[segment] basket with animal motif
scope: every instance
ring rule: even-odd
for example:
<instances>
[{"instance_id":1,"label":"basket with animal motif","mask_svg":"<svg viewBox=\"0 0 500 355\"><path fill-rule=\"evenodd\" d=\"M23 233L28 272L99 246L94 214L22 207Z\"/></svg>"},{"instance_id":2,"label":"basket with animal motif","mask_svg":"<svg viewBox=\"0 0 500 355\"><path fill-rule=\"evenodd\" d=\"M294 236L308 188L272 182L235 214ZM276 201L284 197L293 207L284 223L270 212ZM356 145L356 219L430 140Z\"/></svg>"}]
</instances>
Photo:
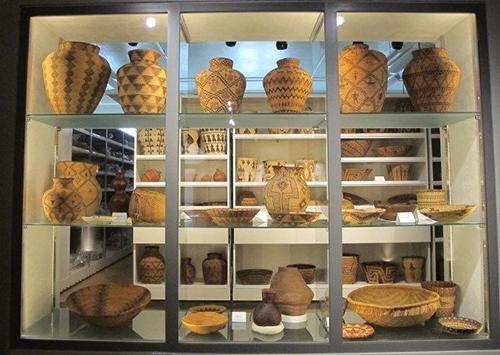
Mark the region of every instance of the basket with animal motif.
<instances>
[{"instance_id":1,"label":"basket with animal motif","mask_svg":"<svg viewBox=\"0 0 500 355\"><path fill-rule=\"evenodd\" d=\"M366 156L371 145L371 140L359 139L347 139L341 141L341 157L362 157Z\"/></svg>"}]
</instances>

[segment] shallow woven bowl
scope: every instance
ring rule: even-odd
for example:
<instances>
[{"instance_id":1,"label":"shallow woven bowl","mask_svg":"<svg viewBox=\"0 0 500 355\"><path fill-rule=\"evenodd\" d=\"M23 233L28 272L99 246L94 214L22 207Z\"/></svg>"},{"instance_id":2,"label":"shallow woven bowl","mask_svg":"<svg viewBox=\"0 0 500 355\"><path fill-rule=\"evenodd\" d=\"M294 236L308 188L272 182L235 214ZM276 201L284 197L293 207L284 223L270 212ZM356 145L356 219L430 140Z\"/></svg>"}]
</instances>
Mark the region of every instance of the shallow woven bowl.
<instances>
[{"instance_id":1,"label":"shallow woven bowl","mask_svg":"<svg viewBox=\"0 0 500 355\"><path fill-rule=\"evenodd\" d=\"M185 212L193 221L198 222L207 222L211 221L211 219L206 212L206 209L191 209L189 210L184 210L184 214Z\"/></svg>"},{"instance_id":2,"label":"shallow woven bowl","mask_svg":"<svg viewBox=\"0 0 500 355\"><path fill-rule=\"evenodd\" d=\"M307 284L311 284L314 280L315 278L316 266L311 264L302 264L298 263L300 264L291 264L286 266L289 267L294 267L298 269L302 276L302 277L306 283Z\"/></svg>"},{"instance_id":3,"label":"shallow woven bowl","mask_svg":"<svg viewBox=\"0 0 500 355\"><path fill-rule=\"evenodd\" d=\"M126 324L142 311L149 303L151 299L151 294L149 290L143 287L134 285L100 284L80 289L70 294L66 299L65 303L69 310L77 315L87 322L95 326L109 328L122 326Z\"/></svg>"},{"instance_id":4,"label":"shallow woven bowl","mask_svg":"<svg viewBox=\"0 0 500 355\"><path fill-rule=\"evenodd\" d=\"M411 147L407 145L391 145L389 146L384 146L378 147L374 149L374 152L377 157L397 157L406 156L409 152Z\"/></svg>"},{"instance_id":5,"label":"shallow woven bowl","mask_svg":"<svg viewBox=\"0 0 500 355\"><path fill-rule=\"evenodd\" d=\"M358 181L367 180L369 175L372 171L372 169L368 168L346 168L342 170L342 180L347 181Z\"/></svg>"},{"instance_id":6,"label":"shallow woven bowl","mask_svg":"<svg viewBox=\"0 0 500 355\"><path fill-rule=\"evenodd\" d=\"M216 312L206 312L202 311L188 314L181 319L182 324L190 331L194 333L204 335L213 333L225 327L228 321L228 317L224 315L220 314Z\"/></svg>"},{"instance_id":7,"label":"shallow woven bowl","mask_svg":"<svg viewBox=\"0 0 500 355\"><path fill-rule=\"evenodd\" d=\"M369 201L361 197L351 193L343 192L343 199L345 199L349 201L354 205L365 205L369 204Z\"/></svg>"},{"instance_id":8,"label":"shallow woven bowl","mask_svg":"<svg viewBox=\"0 0 500 355\"><path fill-rule=\"evenodd\" d=\"M321 217L322 212L306 211L308 212L301 212L279 213L270 213L271 218L281 224L302 225L306 225L314 223Z\"/></svg>"},{"instance_id":9,"label":"shallow woven bowl","mask_svg":"<svg viewBox=\"0 0 500 355\"><path fill-rule=\"evenodd\" d=\"M441 205L443 206L426 207L418 209L422 214L431 219L440 222L448 223L452 223L460 221L472 213L476 209L476 205Z\"/></svg>"},{"instance_id":10,"label":"shallow woven bowl","mask_svg":"<svg viewBox=\"0 0 500 355\"><path fill-rule=\"evenodd\" d=\"M374 204L375 207L385 209L385 212L381 216L382 219L394 221L397 217L397 213L402 212L414 212L417 206L416 204L398 203L395 204L383 203L379 201L375 201Z\"/></svg>"},{"instance_id":11,"label":"shallow woven bowl","mask_svg":"<svg viewBox=\"0 0 500 355\"><path fill-rule=\"evenodd\" d=\"M371 145L371 140L357 139L347 139L341 141L341 157L362 157L366 156Z\"/></svg>"},{"instance_id":12,"label":"shallow woven bowl","mask_svg":"<svg viewBox=\"0 0 500 355\"><path fill-rule=\"evenodd\" d=\"M348 304L348 308L356 313L369 323L384 327L408 327L424 323L435 313L439 306L440 302L440 296L436 293L419 287L415 287L399 285L374 285L372 286L366 286L353 291L347 296Z\"/></svg>"},{"instance_id":13,"label":"shallow woven bowl","mask_svg":"<svg viewBox=\"0 0 500 355\"><path fill-rule=\"evenodd\" d=\"M240 283L246 285L265 285L269 284L273 271L266 269L243 269L235 272Z\"/></svg>"},{"instance_id":14,"label":"shallow woven bowl","mask_svg":"<svg viewBox=\"0 0 500 355\"><path fill-rule=\"evenodd\" d=\"M255 216L261 209L255 208L239 208L235 209L229 208L214 208L212 209L207 209L206 211L208 215L212 220L212 221L218 225L229 225L246 224L250 224Z\"/></svg>"},{"instance_id":15,"label":"shallow woven bowl","mask_svg":"<svg viewBox=\"0 0 500 355\"><path fill-rule=\"evenodd\" d=\"M342 219L344 224L371 224L375 222L385 211L384 209L380 208L364 208L362 209L342 209Z\"/></svg>"},{"instance_id":16,"label":"shallow woven bowl","mask_svg":"<svg viewBox=\"0 0 500 355\"><path fill-rule=\"evenodd\" d=\"M212 304L205 304L207 305L202 305L194 306L189 308L188 311L192 313L201 312L207 312L224 313L227 309L225 306Z\"/></svg>"},{"instance_id":17,"label":"shallow woven bowl","mask_svg":"<svg viewBox=\"0 0 500 355\"><path fill-rule=\"evenodd\" d=\"M457 335L465 335L476 334L481 330L482 324L478 321L466 318L458 317L441 317L438 321L442 331L450 334Z\"/></svg>"},{"instance_id":18,"label":"shallow woven bowl","mask_svg":"<svg viewBox=\"0 0 500 355\"><path fill-rule=\"evenodd\" d=\"M399 194L391 197L386 200L390 204L402 204L400 203L409 204L416 204L417 202L417 198L416 194Z\"/></svg>"}]
</instances>

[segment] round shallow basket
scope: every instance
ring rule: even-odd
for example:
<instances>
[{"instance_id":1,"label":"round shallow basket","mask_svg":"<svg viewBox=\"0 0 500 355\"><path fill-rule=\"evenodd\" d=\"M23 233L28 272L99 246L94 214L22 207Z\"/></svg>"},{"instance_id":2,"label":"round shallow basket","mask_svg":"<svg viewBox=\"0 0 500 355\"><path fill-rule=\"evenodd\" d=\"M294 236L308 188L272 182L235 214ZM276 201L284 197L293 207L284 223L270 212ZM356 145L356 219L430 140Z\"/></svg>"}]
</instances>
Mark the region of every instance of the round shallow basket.
<instances>
[{"instance_id":1,"label":"round shallow basket","mask_svg":"<svg viewBox=\"0 0 500 355\"><path fill-rule=\"evenodd\" d=\"M386 166L388 174L389 180L396 181L404 181L409 180L410 176L410 173L411 165L407 164L401 164L397 165L388 165Z\"/></svg>"},{"instance_id":2,"label":"round shallow basket","mask_svg":"<svg viewBox=\"0 0 500 355\"><path fill-rule=\"evenodd\" d=\"M419 208L438 206L447 205L447 190L427 189L417 190L416 192L417 200L417 204Z\"/></svg>"},{"instance_id":3,"label":"round shallow basket","mask_svg":"<svg viewBox=\"0 0 500 355\"><path fill-rule=\"evenodd\" d=\"M342 169L342 180L345 181L358 181L367 180L369 175L372 171L372 169L368 168L344 168L346 169Z\"/></svg>"},{"instance_id":4,"label":"round shallow basket","mask_svg":"<svg viewBox=\"0 0 500 355\"><path fill-rule=\"evenodd\" d=\"M343 328L342 335L343 339L361 339L366 338L372 336L375 332L374 328L370 325L366 324L346 323L348 324L343 324Z\"/></svg>"},{"instance_id":5,"label":"round shallow basket","mask_svg":"<svg viewBox=\"0 0 500 355\"><path fill-rule=\"evenodd\" d=\"M202 223L211 222L211 219L206 212L206 209L187 209L189 210L184 210L184 213L193 221L198 223Z\"/></svg>"},{"instance_id":6,"label":"round shallow basket","mask_svg":"<svg viewBox=\"0 0 500 355\"><path fill-rule=\"evenodd\" d=\"M117 327L125 325L143 310L149 303L151 299L151 294L149 290L143 287L134 285L100 284L80 289L70 294L66 299L65 303L69 310L77 315L85 321L93 325L106 328Z\"/></svg>"},{"instance_id":7,"label":"round shallow basket","mask_svg":"<svg viewBox=\"0 0 500 355\"><path fill-rule=\"evenodd\" d=\"M244 285L265 285L269 284L273 271L266 269L243 269L236 272L237 277L240 283Z\"/></svg>"},{"instance_id":8,"label":"round shallow basket","mask_svg":"<svg viewBox=\"0 0 500 355\"><path fill-rule=\"evenodd\" d=\"M227 308L225 306L212 304L208 304L204 305L200 305L191 307L187 311L191 313L202 312L213 312L222 314L222 313L226 312Z\"/></svg>"},{"instance_id":9,"label":"round shallow basket","mask_svg":"<svg viewBox=\"0 0 500 355\"><path fill-rule=\"evenodd\" d=\"M371 145L371 140L355 139L341 140L341 157L362 157L366 156Z\"/></svg>"},{"instance_id":10,"label":"round shallow basket","mask_svg":"<svg viewBox=\"0 0 500 355\"><path fill-rule=\"evenodd\" d=\"M298 269L302 276L302 277L306 283L307 284L312 284L315 278L316 266L311 264L303 264L297 263L299 264L291 264L286 266L289 267L294 267Z\"/></svg>"},{"instance_id":11,"label":"round shallow basket","mask_svg":"<svg viewBox=\"0 0 500 355\"><path fill-rule=\"evenodd\" d=\"M422 214L431 219L439 222L446 223L453 223L458 222L462 220L475 211L476 207L475 205L440 205L442 206L437 206L420 208L419 210Z\"/></svg>"},{"instance_id":12,"label":"round shallow basket","mask_svg":"<svg viewBox=\"0 0 500 355\"><path fill-rule=\"evenodd\" d=\"M343 284L354 284L356 281L357 277L357 273L359 262L359 255L355 254L344 254L343 257Z\"/></svg>"},{"instance_id":13,"label":"round shallow basket","mask_svg":"<svg viewBox=\"0 0 500 355\"><path fill-rule=\"evenodd\" d=\"M354 205L366 205L371 204L367 200L361 197L351 193L343 192L343 199L345 199L349 201Z\"/></svg>"},{"instance_id":14,"label":"round shallow basket","mask_svg":"<svg viewBox=\"0 0 500 355\"><path fill-rule=\"evenodd\" d=\"M252 220L261 209L255 208L212 208L206 210L207 214L212 220L212 221L218 225L228 225L251 224Z\"/></svg>"},{"instance_id":15,"label":"round shallow basket","mask_svg":"<svg viewBox=\"0 0 500 355\"><path fill-rule=\"evenodd\" d=\"M369 284L373 284L394 283L398 269L399 269L399 265L395 263L385 262L381 261L381 262L376 261L374 262L363 262L362 267L365 274L366 280Z\"/></svg>"},{"instance_id":16,"label":"round shallow basket","mask_svg":"<svg viewBox=\"0 0 500 355\"><path fill-rule=\"evenodd\" d=\"M441 331L454 335L471 335L476 334L480 331L482 327L481 323L475 320L466 318L458 317L441 317L438 321Z\"/></svg>"},{"instance_id":17,"label":"round shallow basket","mask_svg":"<svg viewBox=\"0 0 500 355\"><path fill-rule=\"evenodd\" d=\"M356 224L360 225L367 224L371 224L375 222L386 210L379 208L360 208L358 209L342 209L342 219L344 224Z\"/></svg>"},{"instance_id":18,"label":"round shallow basket","mask_svg":"<svg viewBox=\"0 0 500 355\"><path fill-rule=\"evenodd\" d=\"M321 216L322 212L307 211L305 212L301 212L279 213L270 213L271 218L276 221L280 224L297 225L307 225L312 224L318 221Z\"/></svg>"},{"instance_id":19,"label":"round shallow basket","mask_svg":"<svg viewBox=\"0 0 500 355\"><path fill-rule=\"evenodd\" d=\"M383 327L408 327L421 324L430 319L439 307L439 301L440 297L437 293L417 287L398 285L374 285L372 286L366 286L353 291L348 296L348 308L356 313L369 323Z\"/></svg>"},{"instance_id":20,"label":"round shallow basket","mask_svg":"<svg viewBox=\"0 0 500 355\"><path fill-rule=\"evenodd\" d=\"M403 204L401 203L408 204L416 204L417 202L417 198L416 194L399 194L391 197L387 199L387 203L392 204Z\"/></svg>"},{"instance_id":21,"label":"round shallow basket","mask_svg":"<svg viewBox=\"0 0 500 355\"><path fill-rule=\"evenodd\" d=\"M205 312L200 312L190 313L181 319L182 324L190 331L196 334L204 335L213 333L225 327L228 321L228 317L224 315L220 314L216 312Z\"/></svg>"},{"instance_id":22,"label":"round shallow basket","mask_svg":"<svg viewBox=\"0 0 500 355\"><path fill-rule=\"evenodd\" d=\"M380 217L385 220L395 221L397 217L397 213L402 212L414 212L417 206L416 204L399 203L391 204L387 203L383 203L379 201L374 201L374 207L383 209L386 211Z\"/></svg>"},{"instance_id":23,"label":"round shallow basket","mask_svg":"<svg viewBox=\"0 0 500 355\"><path fill-rule=\"evenodd\" d=\"M406 145L392 145L388 146L384 146L378 147L374 149L374 152L377 157L399 157L406 156L409 152L411 148L410 146Z\"/></svg>"}]
</instances>

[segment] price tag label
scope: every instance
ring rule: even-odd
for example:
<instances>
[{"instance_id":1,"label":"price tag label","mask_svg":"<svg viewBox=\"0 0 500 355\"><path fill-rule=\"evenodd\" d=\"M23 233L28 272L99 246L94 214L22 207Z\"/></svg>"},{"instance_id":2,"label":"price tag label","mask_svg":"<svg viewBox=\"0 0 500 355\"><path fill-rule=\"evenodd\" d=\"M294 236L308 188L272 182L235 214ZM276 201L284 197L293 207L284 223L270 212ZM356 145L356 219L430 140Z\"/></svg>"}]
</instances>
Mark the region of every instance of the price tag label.
<instances>
[{"instance_id":1,"label":"price tag label","mask_svg":"<svg viewBox=\"0 0 500 355\"><path fill-rule=\"evenodd\" d=\"M245 322L246 324L247 317L247 313L245 312L239 312L233 311L231 315L232 322Z\"/></svg>"},{"instance_id":2,"label":"price tag label","mask_svg":"<svg viewBox=\"0 0 500 355\"><path fill-rule=\"evenodd\" d=\"M374 176L374 180L379 182L383 182L385 181L385 177L383 176Z\"/></svg>"}]
</instances>

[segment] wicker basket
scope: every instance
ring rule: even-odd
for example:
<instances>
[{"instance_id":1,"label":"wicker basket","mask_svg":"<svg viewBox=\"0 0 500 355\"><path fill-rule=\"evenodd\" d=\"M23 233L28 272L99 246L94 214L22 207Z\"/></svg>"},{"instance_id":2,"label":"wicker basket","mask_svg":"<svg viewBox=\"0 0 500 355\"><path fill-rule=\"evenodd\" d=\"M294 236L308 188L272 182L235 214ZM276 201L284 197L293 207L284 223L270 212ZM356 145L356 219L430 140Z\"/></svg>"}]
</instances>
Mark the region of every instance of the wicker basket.
<instances>
[{"instance_id":1,"label":"wicker basket","mask_svg":"<svg viewBox=\"0 0 500 355\"><path fill-rule=\"evenodd\" d=\"M446 281L426 281L421 283L422 287L425 289L435 292L440 295L440 304L438 310L437 308L436 316L440 317L453 315L455 306L456 291L458 286L454 282Z\"/></svg>"},{"instance_id":2,"label":"wicker basket","mask_svg":"<svg viewBox=\"0 0 500 355\"><path fill-rule=\"evenodd\" d=\"M370 204L370 202L363 198L354 194L343 192L343 198L349 201L354 205L366 205Z\"/></svg>"},{"instance_id":3,"label":"wicker basket","mask_svg":"<svg viewBox=\"0 0 500 355\"><path fill-rule=\"evenodd\" d=\"M201 133L201 137L202 145L203 149L206 154L225 154L226 152L227 131L224 129L203 129Z\"/></svg>"},{"instance_id":4,"label":"wicker basket","mask_svg":"<svg viewBox=\"0 0 500 355\"><path fill-rule=\"evenodd\" d=\"M355 139L341 140L341 157L362 157L366 156L371 145L371 140Z\"/></svg>"},{"instance_id":5,"label":"wicker basket","mask_svg":"<svg viewBox=\"0 0 500 355\"><path fill-rule=\"evenodd\" d=\"M374 149L374 152L377 157L399 157L406 156L409 152L411 148L411 146L405 145L392 145L388 146L384 146L378 147Z\"/></svg>"},{"instance_id":6,"label":"wicker basket","mask_svg":"<svg viewBox=\"0 0 500 355\"><path fill-rule=\"evenodd\" d=\"M195 306L188 308L188 312L192 313L203 312L213 312L221 314L226 312L228 310L225 306L213 304L205 304L201 305Z\"/></svg>"},{"instance_id":7,"label":"wicker basket","mask_svg":"<svg viewBox=\"0 0 500 355\"><path fill-rule=\"evenodd\" d=\"M438 206L447 205L447 190L442 190L430 189L424 190L416 190L417 200L417 204L419 208Z\"/></svg>"},{"instance_id":8,"label":"wicker basket","mask_svg":"<svg viewBox=\"0 0 500 355\"><path fill-rule=\"evenodd\" d=\"M371 224L375 222L385 211L384 209L376 208L365 208L361 209L342 209L342 219L344 224Z\"/></svg>"},{"instance_id":9,"label":"wicker basket","mask_svg":"<svg viewBox=\"0 0 500 355\"><path fill-rule=\"evenodd\" d=\"M312 284L315 278L316 266L311 264L302 264L298 263L300 264L291 264L286 266L289 267L294 267L298 269L302 276L302 277L306 283L307 284Z\"/></svg>"},{"instance_id":10,"label":"wicker basket","mask_svg":"<svg viewBox=\"0 0 500 355\"><path fill-rule=\"evenodd\" d=\"M353 291L348 295L348 308L356 313L369 323L384 327L408 327L421 324L430 319L439 307L439 301L440 297L437 293L418 287L395 285L375 285L373 286L366 286Z\"/></svg>"},{"instance_id":11,"label":"wicker basket","mask_svg":"<svg viewBox=\"0 0 500 355\"><path fill-rule=\"evenodd\" d=\"M206 210L207 209L188 209L183 212L188 216L189 216L191 220L198 223L202 223L211 222L211 218L207 215Z\"/></svg>"},{"instance_id":12,"label":"wicker basket","mask_svg":"<svg viewBox=\"0 0 500 355\"><path fill-rule=\"evenodd\" d=\"M346 168L342 169L342 180L345 181L358 181L367 180L369 175L372 171L372 169L368 168Z\"/></svg>"},{"instance_id":13,"label":"wicker basket","mask_svg":"<svg viewBox=\"0 0 500 355\"><path fill-rule=\"evenodd\" d=\"M256 208L235 208L237 209L229 208L211 208L206 211L208 215L212 220L212 221L218 225L226 226L228 225L251 224L253 219L260 209Z\"/></svg>"},{"instance_id":14,"label":"wicker basket","mask_svg":"<svg viewBox=\"0 0 500 355\"><path fill-rule=\"evenodd\" d=\"M146 189L136 189L131 196L128 213L134 223L163 223L165 220L165 194L160 192Z\"/></svg>"},{"instance_id":15,"label":"wicker basket","mask_svg":"<svg viewBox=\"0 0 500 355\"><path fill-rule=\"evenodd\" d=\"M389 180L398 181L402 181L409 180L410 176L410 171L411 165L407 164L401 164L397 165L388 165L386 166L389 177Z\"/></svg>"},{"instance_id":16,"label":"wicker basket","mask_svg":"<svg viewBox=\"0 0 500 355\"><path fill-rule=\"evenodd\" d=\"M444 205L440 206L437 206L420 208L420 212L424 215L433 220L444 223L454 223L462 220L475 211L476 207L475 205Z\"/></svg>"},{"instance_id":17,"label":"wicker basket","mask_svg":"<svg viewBox=\"0 0 500 355\"><path fill-rule=\"evenodd\" d=\"M481 323L475 320L466 318L458 317L441 317L438 321L440 327L443 332L454 335L469 335L478 333L482 327Z\"/></svg>"},{"instance_id":18,"label":"wicker basket","mask_svg":"<svg viewBox=\"0 0 500 355\"><path fill-rule=\"evenodd\" d=\"M394 203L396 204L383 203L379 201L374 201L374 206L377 208L381 208L385 210L385 211L381 216L382 219L393 221L397 219L397 213L402 212L414 212L417 206L415 203Z\"/></svg>"},{"instance_id":19,"label":"wicker basket","mask_svg":"<svg viewBox=\"0 0 500 355\"><path fill-rule=\"evenodd\" d=\"M344 254L343 257L343 284L354 284L356 281L357 277L357 273L359 262L359 255L355 254Z\"/></svg>"},{"instance_id":20,"label":"wicker basket","mask_svg":"<svg viewBox=\"0 0 500 355\"><path fill-rule=\"evenodd\" d=\"M246 285L265 285L269 284L273 271L265 269L243 269L236 272L237 277L240 283Z\"/></svg>"},{"instance_id":21,"label":"wicker basket","mask_svg":"<svg viewBox=\"0 0 500 355\"><path fill-rule=\"evenodd\" d=\"M362 267L365 274L366 280L368 283L373 284L394 283L398 269L399 269L399 265L395 263L385 262L363 262Z\"/></svg>"},{"instance_id":22,"label":"wicker basket","mask_svg":"<svg viewBox=\"0 0 500 355\"><path fill-rule=\"evenodd\" d=\"M149 303L151 299L151 294L149 290L143 287L134 285L100 284L79 289L68 296L65 302L69 310L77 315L87 322L95 326L108 328L122 326L126 324L142 311Z\"/></svg>"},{"instance_id":23,"label":"wicker basket","mask_svg":"<svg viewBox=\"0 0 500 355\"><path fill-rule=\"evenodd\" d=\"M148 128L138 130L137 135L137 139L138 145L142 154L147 155L165 155L165 130L162 128Z\"/></svg>"},{"instance_id":24,"label":"wicker basket","mask_svg":"<svg viewBox=\"0 0 500 355\"><path fill-rule=\"evenodd\" d=\"M387 199L387 203L392 204L416 204L417 202L417 198L416 194L399 194L391 197Z\"/></svg>"}]
</instances>

